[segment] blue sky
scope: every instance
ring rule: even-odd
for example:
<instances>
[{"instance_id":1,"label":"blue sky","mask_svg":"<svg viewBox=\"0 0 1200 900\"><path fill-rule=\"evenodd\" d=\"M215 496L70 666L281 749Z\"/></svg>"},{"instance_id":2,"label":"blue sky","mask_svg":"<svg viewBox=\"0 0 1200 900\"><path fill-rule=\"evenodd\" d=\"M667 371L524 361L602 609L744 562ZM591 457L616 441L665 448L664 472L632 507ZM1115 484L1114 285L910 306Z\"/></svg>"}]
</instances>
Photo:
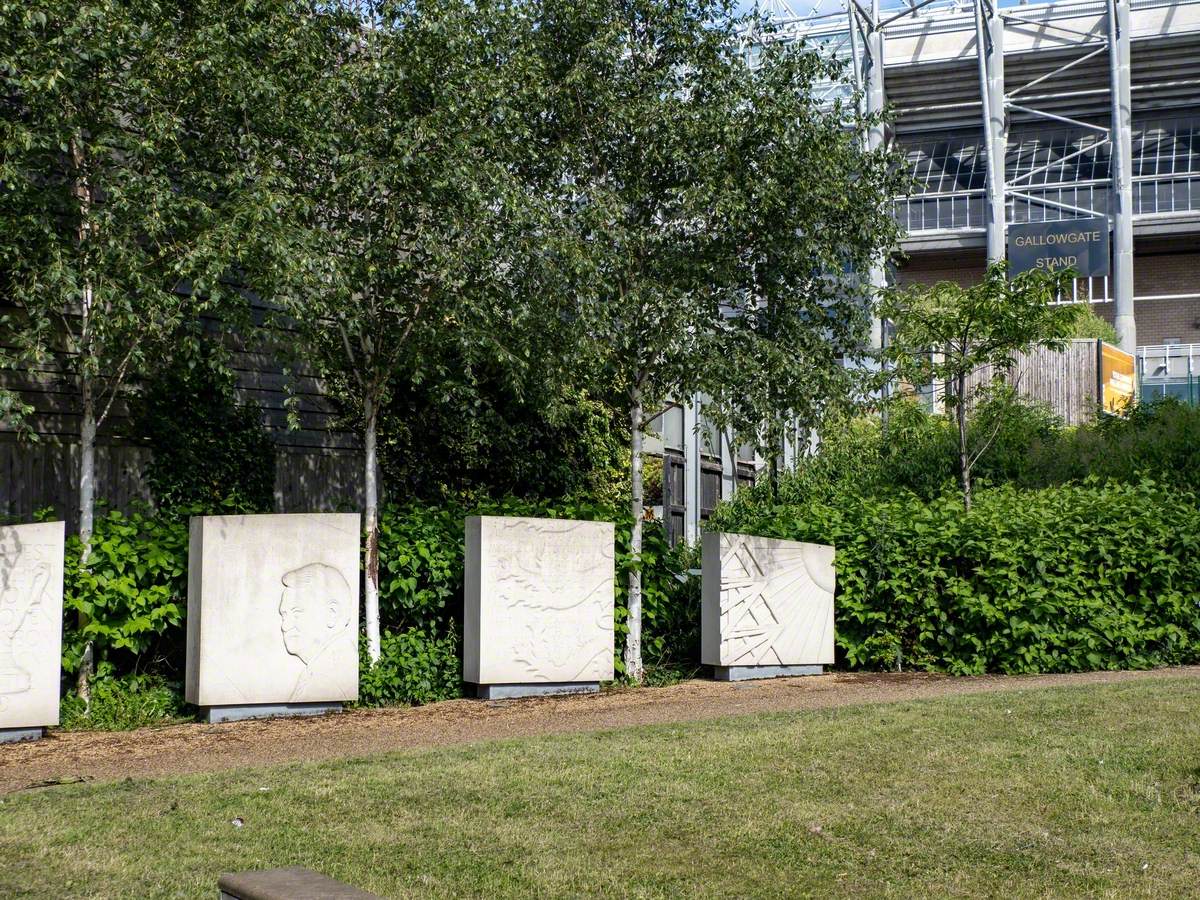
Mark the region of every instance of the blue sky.
<instances>
[{"instance_id":1,"label":"blue sky","mask_svg":"<svg viewBox=\"0 0 1200 900\"><path fill-rule=\"evenodd\" d=\"M835 11L844 8L841 0L791 0L791 6L798 11L810 9L815 5L823 12ZM754 0L739 0L738 9L743 12L749 12L753 10L755 5ZM1000 6L1005 7L1019 5L1020 0L1000 0ZM888 6L896 5L900 0L883 0L881 5ZM1057 2L1059 0L1028 0L1032 3Z\"/></svg>"}]
</instances>

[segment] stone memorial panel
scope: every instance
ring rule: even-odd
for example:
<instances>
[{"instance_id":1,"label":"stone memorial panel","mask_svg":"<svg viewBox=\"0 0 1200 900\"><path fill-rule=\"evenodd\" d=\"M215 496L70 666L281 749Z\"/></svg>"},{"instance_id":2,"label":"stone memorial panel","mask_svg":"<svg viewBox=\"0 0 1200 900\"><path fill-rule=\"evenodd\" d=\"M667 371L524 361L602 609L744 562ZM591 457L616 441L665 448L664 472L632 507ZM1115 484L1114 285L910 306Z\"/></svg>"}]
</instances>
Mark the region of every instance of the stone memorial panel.
<instances>
[{"instance_id":1,"label":"stone memorial panel","mask_svg":"<svg viewBox=\"0 0 1200 900\"><path fill-rule=\"evenodd\" d=\"M40 738L45 726L58 725L61 668L64 538L64 522L51 522L0 527L0 741Z\"/></svg>"},{"instance_id":2,"label":"stone memorial panel","mask_svg":"<svg viewBox=\"0 0 1200 900\"><path fill-rule=\"evenodd\" d=\"M834 547L738 534L713 532L702 535L702 663L713 666L718 680L732 680L820 673L825 665L834 663Z\"/></svg>"},{"instance_id":3,"label":"stone memorial panel","mask_svg":"<svg viewBox=\"0 0 1200 900\"><path fill-rule=\"evenodd\" d=\"M614 678L614 527L613 523L513 517L469 517L466 523L466 558L464 612L464 680L478 687L479 696L488 698L599 690L599 682Z\"/></svg>"},{"instance_id":4,"label":"stone memorial panel","mask_svg":"<svg viewBox=\"0 0 1200 900\"><path fill-rule=\"evenodd\" d=\"M204 708L210 721L269 715L313 714L339 708L341 703L358 698L359 546L361 518L355 513L193 517L190 528L186 700Z\"/></svg>"}]
</instances>

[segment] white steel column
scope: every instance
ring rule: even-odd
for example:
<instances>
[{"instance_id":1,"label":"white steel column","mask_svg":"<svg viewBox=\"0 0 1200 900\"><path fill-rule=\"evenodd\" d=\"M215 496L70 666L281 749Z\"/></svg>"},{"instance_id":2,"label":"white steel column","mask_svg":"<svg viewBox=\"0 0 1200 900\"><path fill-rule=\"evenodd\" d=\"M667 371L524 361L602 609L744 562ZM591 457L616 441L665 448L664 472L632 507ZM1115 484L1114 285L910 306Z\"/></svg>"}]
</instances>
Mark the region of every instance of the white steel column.
<instances>
[{"instance_id":1,"label":"white steel column","mask_svg":"<svg viewBox=\"0 0 1200 900\"><path fill-rule=\"evenodd\" d=\"M1130 55L1129 0L1108 0L1108 36L1110 65L1112 109L1111 138L1111 168L1112 266L1111 285L1115 308L1115 323L1120 349L1135 354L1137 344L1133 300L1133 228Z\"/></svg>"},{"instance_id":2,"label":"white steel column","mask_svg":"<svg viewBox=\"0 0 1200 900\"><path fill-rule=\"evenodd\" d=\"M684 426L684 540L690 544L699 540L700 507L700 447L702 438L699 429L699 398L694 395L689 397L683 408Z\"/></svg>"},{"instance_id":3,"label":"white steel column","mask_svg":"<svg viewBox=\"0 0 1200 900\"><path fill-rule=\"evenodd\" d=\"M721 465L722 469L721 478L722 487L720 499L727 500L734 496L737 486L737 447L734 442L734 435L731 429L726 428L718 437L721 445L720 452Z\"/></svg>"},{"instance_id":4,"label":"white steel column","mask_svg":"<svg viewBox=\"0 0 1200 900\"><path fill-rule=\"evenodd\" d=\"M1005 163L1006 150L1004 56L1004 23L992 0L975 0L974 7L980 92L987 167L986 197L987 201L986 218L987 260L989 264L1004 260L1006 253Z\"/></svg>"}]
</instances>

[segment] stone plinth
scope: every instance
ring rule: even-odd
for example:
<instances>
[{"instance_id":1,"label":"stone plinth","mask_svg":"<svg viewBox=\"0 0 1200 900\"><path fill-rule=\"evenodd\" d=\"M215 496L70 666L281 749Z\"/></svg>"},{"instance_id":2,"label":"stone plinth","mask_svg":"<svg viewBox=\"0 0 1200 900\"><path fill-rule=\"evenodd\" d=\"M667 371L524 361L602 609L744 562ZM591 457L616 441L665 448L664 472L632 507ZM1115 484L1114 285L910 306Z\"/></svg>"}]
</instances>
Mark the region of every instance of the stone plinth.
<instances>
[{"instance_id":1,"label":"stone plinth","mask_svg":"<svg viewBox=\"0 0 1200 900\"><path fill-rule=\"evenodd\" d=\"M705 533L702 544L702 662L715 668L717 679L734 680L800 674L820 674L822 666L834 663L834 547L731 533Z\"/></svg>"},{"instance_id":2,"label":"stone plinth","mask_svg":"<svg viewBox=\"0 0 1200 900\"><path fill-rule=\"evenodd\" d=\"M0 741L37 739L45 726L58 725L63 608L64 522L53 522L0 527Z\"/></svg>"},{"instance_id":3,"label":"stone plinth","mask_svg":"<svg viewBox=\"0 0 1200 900\"><path fill-rule=\"evenodd\" d=\"M359 540L361 518L355 514L304 514L194 517L190 527L186 700L203 708L212 720L325 711L358 697Z\"/></svg>"},{"instance_id":4,"label":"stone plinth","mask_svg":"<svg viewBox=\"0 0 1200 900\"><path fill-rule=\"evenodd\" d=\"M614 678L614 527L612 523L512 517L469 517L466 522L466 556L464 614L464 681L477 686L481 697L494 697L597 690L600 682Z\"/></svg>"}]
</instances>

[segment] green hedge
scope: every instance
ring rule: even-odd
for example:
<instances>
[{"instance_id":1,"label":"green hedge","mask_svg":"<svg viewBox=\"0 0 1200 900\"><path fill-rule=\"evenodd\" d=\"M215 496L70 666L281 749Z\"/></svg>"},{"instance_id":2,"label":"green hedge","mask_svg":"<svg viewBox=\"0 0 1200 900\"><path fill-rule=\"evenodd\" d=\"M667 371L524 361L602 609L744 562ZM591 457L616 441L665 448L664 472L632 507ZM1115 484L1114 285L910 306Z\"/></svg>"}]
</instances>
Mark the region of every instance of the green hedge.
<instances>
[{"instance_id":1,"label":"green hedge","mask_svg":"<svg viewBox=\"0 0 1200 900\"><path fill-rule=\"evenodd\" d=\"M1026 492L1010 486L979 491L969 514L963 511L960 497L950 492L927 502L911 494L868 497L852 495L773 504L754 494L719 510L710 527L789 539L831 543L837 547L837 642L842 663L851 668L913 668L961 674L1055 672L1144 667L1200 662L1200 512L1194 495L1144 480L1134 484L1093 482Z\"/></svg>"},{"instance_id":2,"label":"green hedge","mask_svg":"<svg viewBox=\"0 0 1200 900\"><path fill-rule=\"evenodd\" d=\"M1024 488L1041 488L1081 482L1088 478L1136 483L1146 475L1163 484L1200 494L1200 407L1190 407L1169 398L1152 403L1139 404L1125 417L1103 415L1090 424L1067 428L1046 406L1021 398L1008 386L993 385L969 418L970 447L986 447L973 470L979 486L1011 484ZM805 458L780 480L779 499L805 502L817 495L828 499L849 494L875 496L911 492L929 501L958 486L958 448L956 426L951 416L927 414L912 398L902 397L889 403L886 424L880 415L829 419L821 430L821 453ZM765 485L752 492L764 495Z\"/></svg>"},{"instance_id":3,"label":"green hedge","mask_svg":"<svg viewBox=\"0 0 1200 900\"><path fill-rule=\"evenodd\" d=\"M874 495L831 489L800 498L793 484L776 503L762 491L747 491L718 510L709 527L787 538L834 543L837 547L839 661L848 668L917 668L955 673L1048 672L1142 667L1200 661L1200 514L1195 495L1145 479L1136 483L1092 482L1030 491L1011 486L980 490L969 514L953 492L927 500L905 491ZM635 563L629 552L630 518L621 510L602 503L450 498L436 505L412 504L387 508L382 516L381 577L383 660L362 670L362 705L420 704L461 693L460 636L464 519L469 514L522 515L616 521L617 525L616 671L624 641L626 576ZM181 707L165 698L182 673L186 596L187 508L168 512L107 513L98 519L91 566L78 566L78 542L71 543L67 561L64 663L73 672L85 637L96 641L101 680L147 674L156 679L154 709L135 709L122 698L143 683L135 678L113 692L113 721L179 716ZM653 679L694 672L699 658L699 582L695 550L668 548L662 526L647 522L643 556L645 657Z\"/></svg>"}]
</instances>

